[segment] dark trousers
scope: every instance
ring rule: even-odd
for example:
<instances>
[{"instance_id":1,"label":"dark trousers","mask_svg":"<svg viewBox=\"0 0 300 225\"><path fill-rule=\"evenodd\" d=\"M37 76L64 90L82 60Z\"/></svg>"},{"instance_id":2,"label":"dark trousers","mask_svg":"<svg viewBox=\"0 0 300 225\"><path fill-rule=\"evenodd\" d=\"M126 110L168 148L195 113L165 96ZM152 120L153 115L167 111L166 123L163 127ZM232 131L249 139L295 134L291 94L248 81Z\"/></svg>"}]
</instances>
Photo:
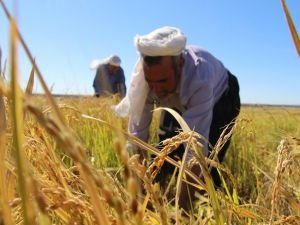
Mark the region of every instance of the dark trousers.
<instances>
[{"instance_id":1,"label":"dark trousers","mask_svg":"<svg viewBox=\"0 0 300 225\"><path fill-rule=\"evenodd\" d=\"M228 71L228 81L229 85L218 101L214 104L212 122L210 127L209 140L210 144L214 147L217 142L225 127L233 121L238 115L240 111L240 107L239 86L237 78ZM177 132L180 126L176 120L171 114L166 111L163 111L160 122L159 141L160 142L168 138L170 138L178 134ZM174 166L166 162L165 162L160 171L157 175L155 181L158 182L163 183L167 177L171 175L175 169ZM173 158L177 161L183 157L184 150L184 146L182 145L171 153L169 156ZM230 137L219 152L217 156L220 163L223 161L226 152L230 144ZM211 171L211 175L213 179L215 186L220 186L221 182L217 169L213 167ZM227 129L225 135L231 131L233 124ZM209 148L209 154L211 153L212 149Z\"/></svg>"}]
</instances>

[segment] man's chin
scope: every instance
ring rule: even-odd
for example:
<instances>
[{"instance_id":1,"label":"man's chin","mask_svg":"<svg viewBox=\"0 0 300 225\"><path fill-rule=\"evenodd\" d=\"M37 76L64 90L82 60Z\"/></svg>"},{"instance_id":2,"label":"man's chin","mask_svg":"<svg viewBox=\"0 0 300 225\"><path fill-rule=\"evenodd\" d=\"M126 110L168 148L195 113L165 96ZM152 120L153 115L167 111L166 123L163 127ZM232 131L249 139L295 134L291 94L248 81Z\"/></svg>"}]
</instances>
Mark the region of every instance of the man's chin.
<instances>
[{"instance_id":1,"label":"man's chin","mask_svg":"<svg viewBox=\"0 0 300 225\"><path fill-rule=\"evenodd\" d=\"M166 97L167 95L168 97L168 93L156 93L157 97L162 98Z\"/></svg>"}]
</instances>

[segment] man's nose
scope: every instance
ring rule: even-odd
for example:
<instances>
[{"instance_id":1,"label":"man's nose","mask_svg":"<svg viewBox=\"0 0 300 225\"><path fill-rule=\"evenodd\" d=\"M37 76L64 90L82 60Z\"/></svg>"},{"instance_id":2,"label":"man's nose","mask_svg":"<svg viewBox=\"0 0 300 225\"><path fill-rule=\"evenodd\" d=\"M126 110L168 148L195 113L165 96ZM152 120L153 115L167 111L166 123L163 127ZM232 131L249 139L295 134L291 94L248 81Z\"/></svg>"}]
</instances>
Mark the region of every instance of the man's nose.
<instances>
[{"instance_id":1,"label":"man's nose","mask_svg":"<svg viewBox=\"0 0 300 225\"><path fill-rule=\"evenodd\" d=\"M153 85L149 85L150 90L156 93L162 92L160 91L162 90L161 87L159 85L155 85L151 84Z\"/></svg>"}]
</instances>

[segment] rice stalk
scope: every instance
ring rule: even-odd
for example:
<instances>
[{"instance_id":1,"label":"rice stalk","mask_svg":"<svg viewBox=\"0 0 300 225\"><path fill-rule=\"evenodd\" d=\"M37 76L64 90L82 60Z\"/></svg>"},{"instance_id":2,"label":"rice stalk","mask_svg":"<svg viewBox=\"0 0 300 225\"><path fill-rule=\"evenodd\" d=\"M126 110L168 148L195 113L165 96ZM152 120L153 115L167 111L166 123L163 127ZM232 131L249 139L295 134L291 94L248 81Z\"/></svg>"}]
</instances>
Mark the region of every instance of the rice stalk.
<instances>
[{"instance_id":1,"label":"rice stalk","mask_svg":"<svg viewBox=\"0 0 300 225\"><path fill-rule=\"evenodd\" d=\"M5 133L6 127L6 112L5 103L3 97L2 93L1 95L0 93L0 134L2 137Z\"/></svg>"},{"instance_id":2,"label":"rice stalk","mask_svg":"<svg viewBox=\"0 0 300 225\"><path fill-rule=\"evenodd\" d=\"M86 185L85 186L87 192L91 198L91 201L94 207L95 212L96 220L95 222L100 225L106 225L110 224L105 211L106 211L99 197L98 193L97 188L92 178L87 170L87 168L81 164L79 164L79 170L82 171L81 177L82 175L83 179L84 180ZM110 192L106 192L104 193L108 193Z\"/></svg>"},{"instance_id":3,"label":"rice stalk","mask_svg":"<svg viewBox=\"0 0 300 225\"><path fill-rule=\"evenodd\" d=\"M288 216L277 221L273 222L273 225L284 225L282 224L296 225L300 224L300 217L298 216L291 215L289 216Z\"/></svg>"},{"instance_id":4,"label":"rice stalk","mask_svg":"<svg viewBox=\"0 0 300 225\"><path fill-rule=\"evenodd\" d=\"M176 187L175 202L176 220L176 224L179 224L179 214L180 216L179 209L179 200L181 192L182 183L184 171L186 167L187 163L186 157L190 148L191 142L192 136L193 138L193 133L192 133L187 143L188 143L185 149L182 160L181 165L179 169L179 173L177 179ZM154 110L165 110L169 112L178 122L183 132L189 132L190 130L189 126L187 124L179 114L174 110L169 108L164 107L160 107ZM165 142L164 145L168 146ZM175 147L174 147L173 150L177 148Z\"/></svg>"},{"instance_id":5,"label":"rice stalk","mask_svg":"<svg viewBox=\"0 0 300 225\"><path fill-rule=\"evenodd\" d=\"M179 214L180 216L179 207L179 199L181 190L182 182L183 178L184 170L187 164L187 160L186 160L189 149L190 149L192 137L193 137L193 133L191 133L189 140L188 138L188 143L185 149L182 160L182 164L179 170L179 172L176 185L175 203L176 213L176 224L179 224ZM187 129L186 132L188 131Z\"/></svg>"},{"instance_id":6,"label":"rice stalk","mask_svg":"<svg viewBox=\"0 0 300 225\"><path fill-rule=\"evenodd\" d=\"M146 170L145 165L141 164L138 154L134 154L130 159L129 164L131 168L135 168L135 171L139 178L140 177L143 181L143 182L145 190L151 199L153 201L151 201L156 210L158 211L160 224L162 224L167 225L168 223L168 215L167 211L165 207L164 201L160 193L160 188L158 184L157 183L153 184L152 183L151 174L146 172Z\"/></svg>"},{"instance_id":7,"label":"rice stalk","mask_svg":"<svg viewBox=\"0 0 300 225\"><path fill-rule=\"evenodd\" d=\"M100 179L96 177L95 173L86 160L86 156L85 151L83 147L80 143L76 141L71 132L59 122L53 118L46 118L44 114L32 104L28 103L27 108L35 115L38 122L42 124L47 130L51 135L53 135L63 148L77 164L80 174L84 181L84 185L88 194L91 198L92 205L94 206L95 214L96 224L109 224L105 208L104 209L103 202L99 198L97 188L97 186L101 188L103 192L105 187ZM66 190L70 190L67 187ZM108 201L110 199L105 199Z\"/></svg>"},{"instance_id":8,"label":"rice stalk","mask_svg":"<svg viewBox=\"0 0 300 225\"><path fill-rule=\"evenodd\" d=\"M202 144L199 143L197 139L194 138L193 141L192 148L191 148L193 155L199 164L201 169L201 174L203 177L205 181L205 189L209 195L211 199L212 208L213 208L217 224L224 224L224 217L222 212L220 208L220 205L214 185L207 166L205 158L202 152Z\"/></svg>"},{"instance_id":9,"label":"rice stalk","mask_svg":"<svg viewBox=\"0 0 300 225\"><path fill-rule=\"evenodd\" d=\"M281 182L275 182L275 178L274 178L266 172L264 171L256 165L254 163L250 162L251 165L262 174L263 174L265 178L266 178L271 182L273 182L273 190L272 194L274 198L276 196L280 193L288 203L291 208L296 212L300 212L300 204L298 199L294 197L298 194L296 194L292 193L297 191L293 186L289 186L285 185ZM270 212L266 213L266 212L260 214L263 215L271 215L271 209ZM277 202L273 200L273 203L272 203L272 199L271 202L272 204L275 204ZM275 185L275 183L277 187L274 190ZM275 209L273 213L275 216L275 211L276 211ZM276 210L276 206L274 206L274 207ZM270 220L270 216L268 219ZM278 148L280 146L279 144ZM279 208L277 209L278 211L279 209ZM274 192L274 196L273 194Z\"/></svg>"},{"instance_id":10,"label":"rice stalk","mask_svg":"<svg viewBox=\"0 0 300 225\"><path fill-rule=\"evenodd\" d=\"M2 92L2 85L4 81L3 82L1 63L2 55L2 51L0 46L0 82L1 86L0 87L0 135L1 141L3 138L4 133L5 135L6 123L6 114L5 105ZM3 144L2 141L0 142L1 146Z\"/></svg>"},{"instance_id":11,"label":"rice stalk","mask_svg":"<svg viewBox=\"0 0 300 225\"><path fill-rule=\"evenodd\" d=\"M125 146L126 145L119 140L115 140L115 150L124 168L123 171L124 180L126 181L127 190L127 194L129 194L129 196L127 196L129 202L128 206L128 210L131 215L130 217L134 220L135 224L142 224L142 220L144 216L145 212L145 208L143 208L139 201L139 195L141 192L141 186L140 181L138 177L133 175L135 174L132 167L131 168L129 161L130 161L129 154L123 146ZM118 214L118 215L123 224L124 223L125 223L124 219L123 210ZM123 136L120 133L119 137ZM122 207L125 208L125 206Z\"/></svg>"},{"instance_id":12,"label":"rice stalk","mask_svg":"<svg viewBox=\"0 0 300 225\"><path fill-rule=\"evenodd\" d=\"M211 153L209 158L206 159L208 166L209 172L213 166L217 169L223 185L225 189L230 200L236 204L238 204L238 200L236 196L236 191L237 185L233 176L230 171L222 166L219 162L217 157L219 153L223 147L232 136L236 123L236 119L233 120L233 121L225 126L220 136ZM230 193L227 185L223 176L222 172L225 172L228 176L233 185L233 198Z\"/></svg>"},{"instance_id":13,"label":"rice stalk","mask_svg":"<svg viewBox=\"0 0 300 225\"><path fill-rule=\"evenodd\" d=\"M273 223L276 211L277 204L279 192L280 192L280 185L283 173L285 169L285 165L284 164L288 158L289 152L290 154L290 149L287 141L286 140L282 140L280 143L280 145L278 147L278 154L277 165L275 169L275 178L273 186L273 190L272 194L271 205L270 224L272 225Z\"/></svg>"},{"instance_id":14,"label":"rice stalk","mask_svg":"<svg viewBox=\"0 0 300 225\"><path fill-rule=\"evenodd\" d=\"M288 24L293 40L299 57L300 57L300 41L296 28L290 15L290 13L286 4L286 2L285 0L281 0L281 2L283 6L284 11Z\"/></svg>"},{"instance_id":15,"label":"rice stalk","mask_svg":"<svg viewBox=\"0 0 300 225\"><path fill-rule=\"evenodd\" d=\"M138 138L122 130L115 127L111 124L101 119L90 116L85 114L81 114L81 115L83 118L96 121L104 125L117 132L122 133L127 140L133 144L139 147L139 148L149 152L151 154L158 156L160 155L160 151L159 151L155 148L147 143L144 142ZM187 168L186 167L185 171L196 183L202 187L204 187L205 186L203 182L193 173ZM178 168L180 168L180 164L171 158L167 156L165 159L165 160L173 165Z\"/></svg>"},{"instance_id":16,"label":"rice stalk","mask_svg":"<svg viewBox=\"0 0 300 225\"><path fill-rule=\"evenodd\" d=\"M60 123L64 124L64 119L59 110L57 107L57 106L52 95L47 86L39 69L35 62L35 61L31 53L22 36L18 29L17 25L15 25L15 34L23 48L24 48L25 52L31 63L36 73L47 98L51 106L53 107L54 113ZM14 19L12 18L3 1L1 0L0 2L3 9L9 21L14 21Z\"/></svg>"},{"instance_id":17,"label":"rice stalk","mask_svg":"<svg viewBox=\"0 0 300 225\"><path fill-rule=\"evenodd\" d=\"M4 79L5 81L5 76L6 68L7 60L5 59L3 67L3 70L2 67L2 63L1 65L2 61L2 50L0 45L0 79Z\"/></svg>"},{"instance_id":18,"label":"rice stalk","mask_svg":"<svg viewBox=\"0 0 300 225\"><path fill-rule=\"evenodd\" d=\"M3 214L0 218L2 217L4 221L3 222L8 225L13 224L13 220L11 216L11 211L8 203L9 199L9 195L6 195L6 191L8 187L8 183L7 179L5 179L8 175L9 171L7 170L6 163L6 151L5 147L6 141L6 120L5 105L3 100L3 96L0 95L0 209L2 209L2 214Z\"/></svg>"},{"instance_id":19,"label":"rice stalk","mask_svg":"<svg viewBox=\"0 0 300 225\"><path fill-rule=\"evenodd\" d=\"M49 217L52 211L61 220L66 224L70 224L72 220L76 219L80 220L81 211L87 211L92 207L84 202L85 196L84 194L80 192L82 184L73 173L71 168L67 168L57 157L53 152L53 148L50 147L43 133L36 130L38 132L28 134L27 138L28 145L26 145L27 155L32 165L32 172L35 178L31 180L31 191L32 195L36 200L38 206L43 214L40 214L47 220L46 216L43 216L47 213ZM93 216L93 212L91 209L90 216ZM37 135L32 137L29 135ZM87 214L87 219L89 218Z\"/></svg>"},{"instance_id":20,"label":"rice stalk","mask_svg":"<svg viewBox=\"0 0 300 225\"><path fill-rule=\"evenodd\" d=\"M225 126L216 144L213 148L212 153L211 153L209 158L213 160L217 160L217 157L220 151L226 143L230 138L232 135L234 129L235 121L234 119L233 121ZM212 166L209 166L209 170L211 167Z\"/></svg>"},{"instance_id":21,"label":"rice stalk","mask_svg":"<svg viewBox=\"0 0 300 225\"><path fill-rule=\"evenodd\" d=\"M26 90L25 88L25 92L27 95L31 95L33 90L34 82L34 68L32 67L30 74L29 79L27 83Z\"/></svg>"},{"instance_id":22,"label":"rice stalk","mask_svg":"<svg viewBox=\"0 0 300 225\"><path fill-rule=\"evenodd\" d=\"M191 149L199 163L201 168L201 172L204 178L205 182L205 188L212 200L211 202L212 204L213 209L215 213L216 223L222 225L224 224L224 217L221 210L220 209L220 204L218 200L217 196L212 179L209 172L203 153L203 146L199 143L198 143L197 139L193 139L191 146ZM174 110L167 108L157 108L160 109L166 110L169 112L173 115L180 125L183 130L186 131L191 131L189 127L181 116ZM198 134L200 138L205 139L199 134Z\"/></svg>"},{"instance_id":23,"label":"rice stalk","mask_svg":"<svg viewBox=\"0 0 300 225\"><path fill-rule=\"evenodd\" d=\"M200 181L199 177L198 177L188 169L186 167L186 173L199 184L203 187L204 187L204 189L208 188L211 190L207 190L210 195L212 199L212 203L215 213L218 224L223 224L224 219L222 213L219 208L219 205L215 190L212 181L208 172L204 157L203 155L203 160L201 164L203 168L203 172L204 170L204 165L206 168L207 173L203 173L207 184L205 185ZM160 152L156 149L151 146L150 146L137 138L131 135L119 130L118 132L122 132L127 139L132 143L140 148L148 151L153 154L158 155L160 155ZM84 114L82 115L84 118L96 120L115 130L118 130L110 124L102 120L91 117L87 115ZM180 168L180 165L172 159L170 157L166 157L166 161L167 161L176 166ZM202 150L197 149L197 150L194 149L195 153L201 151L201 155L202 154ZM198 159L199 161L199 156Z\"/></svg>"},{"instance_id":24,"label":"rice stalk","mask_svg":"<svg viewBox=\"0 0 300 225\"><path fill-rule=\"evenodd\" d=\"M16 26L15 27L15 35L19 40L24 49L36 72L43 89L44 89L46 96L50 103L50 104L54 110L54 114L57 119L57 122L53 123L54 127L49 128L53 133L51 134L56 134L56 138L69 150L68 152L71 156L75 158L75 160L81 162L80 158L84 158L84 154L81 147L72 145L71 143L72 141L65 137L67 132L62 114L60 112L53 98L42 77L41 73L34 60L29 50ZM108 224L108 220L101 203L99 200L97 195L95 191L96 189L95 183L93 183L90 177L92 173L91 172L84 163L79 163L79 167L82 173L83 178L85 179L88 186L87 189L91 197L91 201L93 202L96 211L95 215L96 215L97 224ZM3 8L9 21L15 24L13 19L10 15L7 9L1 0L2 9ZM58 133L63 136L58 137L57 135ZM80 150L75 154L74 150ZM28 220L27 216L26 214L25 221ZM27 209L24 209L25 213L27 212Z\"/></svg>"},{"instance_id":25,"label":"rice stalk","mask_svg":"<svg viewBox=\"0 0 300 225\"><path fill-rule=\"evenodd\" d=\"M16 25L13 19L10 21L11 33L11 51L11 79L12 101L11 105L12 107L13 126L14 136L14 145L15 149L14 152L16 160L17 166L19 192L22 199L23 216L25 225L34 224L34 217L33 208L29 197L29 193L27 181L28 177L30 177L26 163L27 162L24 153L23 145L24 143L23 116L22 105L22 93L18 82L17 59L17 52Z\"/></svg>"},{"instance_id":26,"label":"rice stalk","mask_svg":"<svg viewBox=\"0 0 300 225\"><path fill-rule=\"evenodd\" d=\"M2 93L2 90L0 90L0 210L0 224L2 219L3 219L2 223L7 224L7 225L14 224L13 221L11 214L11 210L8 203L9 199L7 195L6 196L7 180L5 179L8 172L5 161L6 161L6 151L5 147L6 141L6 111L5 104ZM0 49L0 82L2 83L3 78L1 74L1 47Z\"/></svg>"}]
</instances>

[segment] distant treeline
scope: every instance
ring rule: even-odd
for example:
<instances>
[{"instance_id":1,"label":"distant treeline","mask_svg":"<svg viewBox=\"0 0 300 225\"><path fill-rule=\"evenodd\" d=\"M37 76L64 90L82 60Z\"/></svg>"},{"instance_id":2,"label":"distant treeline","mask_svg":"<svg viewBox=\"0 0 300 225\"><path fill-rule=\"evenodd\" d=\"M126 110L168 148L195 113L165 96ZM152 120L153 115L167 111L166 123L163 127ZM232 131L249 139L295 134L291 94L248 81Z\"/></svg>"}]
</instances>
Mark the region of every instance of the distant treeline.
<instances>
[{"instance_id":1,"label":"distant treeline","mask_svg":"<svg viewBox=\"0 0 300 225\"><path fill-rule=\"evenodd\" d=\"M284 108L300 108L300 104L298 105L279 104L272 104L254 103L242 103L242 106L245 107L274 107L279 108L277 107ZM83 97L87 97L94 96L91 94L78 94L80 95L72 94L53 94L54 97L63 98L69 98ZM40 96L45 94L35 93L34 95Z\"/></svg>"},{"instance_id":2,"label":"distant treeline","mask_svg":"<svg viewBox=\"0 0 300 225\"><path fill-rule=\"evenodd\" d=\"M300 105L294 105L278 104L262 104L246 103L242 103L242 106L245 107L269 107L284 108L300 108Z\"/></svg>"}]
</instances>

